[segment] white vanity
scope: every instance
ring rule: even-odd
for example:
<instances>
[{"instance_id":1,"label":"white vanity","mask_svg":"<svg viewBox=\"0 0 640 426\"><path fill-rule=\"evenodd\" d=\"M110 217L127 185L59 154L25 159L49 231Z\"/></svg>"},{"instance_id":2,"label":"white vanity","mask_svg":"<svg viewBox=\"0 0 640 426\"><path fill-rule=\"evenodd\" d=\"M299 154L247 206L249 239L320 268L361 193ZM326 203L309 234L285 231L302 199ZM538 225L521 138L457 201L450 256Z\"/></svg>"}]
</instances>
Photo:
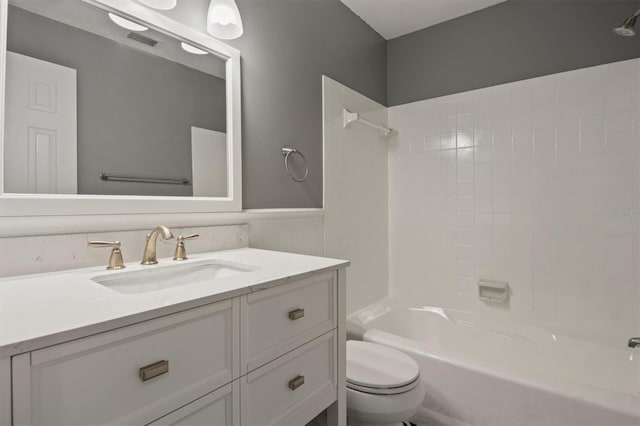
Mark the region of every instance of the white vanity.
<instances>
[{"instance_id":1,"label":"white vanity","mask_svg":"<svg viewBox=\"0 0 640 426\"><path fill-rule=\"evenodd\" d=\"M328 424L345 424L344 370L346 261L245 248L193 255L183 263L161 258L159 265L145 266L134 263L119 271L106 271L101 267L0 279L0 425L9 425L189 425L304 425L328 407ZM159 290L146 286L146 280L163 280L172 282Z\"/></svg>"}]
</instances>

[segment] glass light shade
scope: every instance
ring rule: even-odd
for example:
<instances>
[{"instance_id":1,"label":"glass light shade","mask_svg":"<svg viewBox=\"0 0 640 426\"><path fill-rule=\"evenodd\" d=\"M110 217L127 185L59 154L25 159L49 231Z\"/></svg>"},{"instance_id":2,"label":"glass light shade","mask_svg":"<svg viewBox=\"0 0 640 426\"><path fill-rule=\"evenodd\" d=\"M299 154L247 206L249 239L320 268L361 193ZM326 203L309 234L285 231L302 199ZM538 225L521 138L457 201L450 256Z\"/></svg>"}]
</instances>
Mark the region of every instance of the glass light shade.
<instances>
[{"instance_id":1,"label":"glass light shade","mask_svg":"<svg viewBox=\"0 0 640 426\"><path fill-rule=\"evenodd\" d=\"M240 37L243 32L243 26L241 17L237 6L234 0L211 0L207 16L207 31L214 37L222 39L234 39Z\"/></svg>"},{"instance_id":2,"label":"glass light shade","mask_svg":"<svg viewBox=\"0 0 640 426\"><path fill-rule=\"evenodd\" d=\"M108 15L113 22L121 27L131 31L144 31L148 30L148 28L132 21L121 17L110 12Z\"/></svg>"},{"instance_id":3,"label":"glass light shade","mask_svg":"<svg viewBox=\"0 0 640 426\"><path fill-rule=\"evenodd\" d=\"M177 4L177 0L137 0L141 3L152 8L163 10L169 10L175 8L176 4Z\"/></svg>"},{"instance_id":4,"label":"glass light shade","mask_svg":"<svg viewBox=\"0 0 640 426\"><path fill-rule=\"evenodd\" d=\"M191 45L184 42L181 42L181 46L183 50L189 53L195 54L198 55L205 55L209 53L192 45Z\"/></svg>"}]
</instances>

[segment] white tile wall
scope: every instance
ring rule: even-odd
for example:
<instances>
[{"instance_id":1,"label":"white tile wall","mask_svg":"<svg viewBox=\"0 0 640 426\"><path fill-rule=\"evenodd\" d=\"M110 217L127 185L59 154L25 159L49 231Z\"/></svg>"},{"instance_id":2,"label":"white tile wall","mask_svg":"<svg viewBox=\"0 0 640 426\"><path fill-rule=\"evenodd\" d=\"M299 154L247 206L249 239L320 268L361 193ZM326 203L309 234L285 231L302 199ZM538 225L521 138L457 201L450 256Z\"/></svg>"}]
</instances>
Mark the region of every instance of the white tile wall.
<instances>
[{"instance_id":1,"label":"white tile wall","mask_svg":"<svg viewBox=\"0 0 640 426\"><path fill-rule=\"evenodd\" d=\"M640 60L631 60L518 82L390 108L390 123L400 134L389 155L390 278L393 294L428 303L469 309L576 318L605 318L630 324L640 324L640 155ZM481 276L509 281L512 290L510 306L499 308L485 305L478 300L476 282Z\"/></svg>"}]
</instances>

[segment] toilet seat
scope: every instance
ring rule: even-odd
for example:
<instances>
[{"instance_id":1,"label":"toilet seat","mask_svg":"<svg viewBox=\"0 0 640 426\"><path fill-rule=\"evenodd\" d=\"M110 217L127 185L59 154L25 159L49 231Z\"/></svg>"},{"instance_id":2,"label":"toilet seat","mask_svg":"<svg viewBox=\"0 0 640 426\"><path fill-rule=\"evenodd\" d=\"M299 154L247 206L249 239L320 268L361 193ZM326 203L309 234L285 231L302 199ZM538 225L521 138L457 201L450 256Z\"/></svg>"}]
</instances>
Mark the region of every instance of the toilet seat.
<instances>
[{"instance_id":1,"label":"toilet seat","mask_svg":"<svg viewBox=\"0 0 640 426\"><path fill-rule=\"evenodd\" d=\"M385 388L376 388L363 386L347 382L347 388L358 391L364 393L375 395L393 395L400 394L408 392L412 390L418 386L420 382L419 377L413 382L407 385L401 387Z\"/></svg>"},{"instance_id":2,"label":"toilet seat","mask_svg":"<svg viewBox=\"0 0 640 426\"><path fill-rule=\"evenodd\" d=\"M408 392L417 387L420 383L419 368L416 362L409 356L395 349L374 343L349 340L347 344L346 356L347 360L346 377L347 387L360 392L377 395L393 395Z\"/></svg>"}]
</instances>

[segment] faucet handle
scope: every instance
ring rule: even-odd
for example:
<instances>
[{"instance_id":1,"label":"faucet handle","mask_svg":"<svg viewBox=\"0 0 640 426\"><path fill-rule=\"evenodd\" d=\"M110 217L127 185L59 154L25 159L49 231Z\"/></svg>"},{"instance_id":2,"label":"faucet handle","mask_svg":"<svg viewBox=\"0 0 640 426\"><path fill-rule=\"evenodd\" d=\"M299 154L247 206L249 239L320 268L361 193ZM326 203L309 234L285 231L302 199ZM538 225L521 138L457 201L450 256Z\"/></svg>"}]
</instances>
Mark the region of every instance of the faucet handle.
<instances>
[{"instance_id":1,"label":"faucet handle","mask_svg":"<svg viewBox=\"0 0 640 426\"><path fill-rule=\"evenodd\" d=\"M105 269L112 270L123 269L125 267L121 250L120 249L121 245L120 241L115 241L111 242L107 241L91 241L87 244L91 247L100 248L112 248L111 254L110 256L108 265Z\"/></svg>"},{"instance_id":2,"label":"faucet handle","mask_svg":"<svg viewBox=\"0 0 640 426\"><path fill-rule=\"evenodd\" d=\"M177 240L177 243L174 255L173 260L180 261L188 259L184 243L185 240L190 240L199 238L199 234L193 234L185 236L180 235Z\"/></svg>"}]
</instances>

